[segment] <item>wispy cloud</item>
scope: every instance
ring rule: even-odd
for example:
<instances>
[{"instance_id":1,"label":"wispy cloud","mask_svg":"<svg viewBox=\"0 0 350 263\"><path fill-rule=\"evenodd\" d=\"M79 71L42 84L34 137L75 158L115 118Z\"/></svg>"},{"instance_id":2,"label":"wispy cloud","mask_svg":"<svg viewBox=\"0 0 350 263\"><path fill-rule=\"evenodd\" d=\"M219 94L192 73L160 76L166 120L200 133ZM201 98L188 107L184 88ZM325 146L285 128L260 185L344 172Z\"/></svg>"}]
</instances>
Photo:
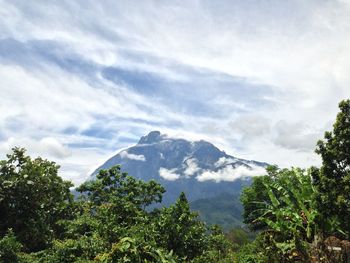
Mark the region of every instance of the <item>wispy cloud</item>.
<instances>
[{"instance_id":1,"label":"wispy cloud","mask_svg":"<svg viewBox=\"0 0 350 263\"><path fill-rule=\"evenodd\" d=\"M346 1L222 1L213 3L209 1L82 1L36 2L0 0L0 153L3 157L12 145L23 145L31 149L31 153L54 159L62 165L62 175L78 183L85 179L90 169L119 149L135 143L139 137L154 129L160 130L170 135L209 140L233 155L287 166L316 164L320 161L312 152L314 141L329 127L336 113L339 100L350 96L350 46L350 4Z\"/></svg>"},{"instance_id":2,"label":"wispy cloud","mask_svg":"<svg viewBox=\"0 0 350 263\"><path fill-rule=\"evenodd\" d=\"M121 158L125 158L138 161L146 161L146 159L144 155L138 155L129 153L125 150L124 152L123 150L120 154Z\"/></svg>"},{"instance_id":3,"label":"wispy cloud","mask_svg":"<svg viewBox=\"0 0 350 263\"><path fill-rule=\"evenodd\" d=\"M192 159L188 159L184 162L185 164L185 171L184 169L183 174L187 177L193 176L194 175L201 170L198 166L197 161L196 159L190 158Z\"/></svg>"},{"instance_id":4,"label":"wispy cloud","mask_svg":"<svg viewBox=\"0 0 350 263\"><path fill-rule=\"evenodd\" d=\"M265 168L261 167L254 167L251 169L244 166L233 167L231 166L224 166L226 167L222 168L217 171L205 171L196 177L196 179L200 182L211 180L217 182L225 181L232 182L236 180L241 178L257 176L266 174Z\"/></svg>"},{"instance_id":5,"label":"wispy cloud","mask_svg":"<svg viewBox=\"0 0 350 263\"><path fill-rule=\"evenodd\" d=\"M179 179L181 175L177 173L176 172L176 168L174 169L168 169L161 167L159 170L159 176L166 180L173 181Z\"/></svg>"}]
</instances>

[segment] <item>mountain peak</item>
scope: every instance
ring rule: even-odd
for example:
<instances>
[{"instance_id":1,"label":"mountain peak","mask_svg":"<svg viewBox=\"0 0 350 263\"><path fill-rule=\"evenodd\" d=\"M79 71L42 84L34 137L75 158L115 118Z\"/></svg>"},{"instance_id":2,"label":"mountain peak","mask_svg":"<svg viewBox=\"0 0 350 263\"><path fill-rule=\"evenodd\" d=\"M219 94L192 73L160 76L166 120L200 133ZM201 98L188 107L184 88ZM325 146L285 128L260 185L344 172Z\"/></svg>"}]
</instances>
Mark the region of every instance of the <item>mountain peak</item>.
<instances>
[{"instance_id":1,"label":"mountain peak","mask_svg":"<svg viewBox=\"0 0 350 263\"><path fill-rule=\"evenodd\" d=\"M144 136L142 136L138 143L139 144L150 144L158 142L165 136L158 131L151 131L148 135Z\"/></svg>"}]
</instances>

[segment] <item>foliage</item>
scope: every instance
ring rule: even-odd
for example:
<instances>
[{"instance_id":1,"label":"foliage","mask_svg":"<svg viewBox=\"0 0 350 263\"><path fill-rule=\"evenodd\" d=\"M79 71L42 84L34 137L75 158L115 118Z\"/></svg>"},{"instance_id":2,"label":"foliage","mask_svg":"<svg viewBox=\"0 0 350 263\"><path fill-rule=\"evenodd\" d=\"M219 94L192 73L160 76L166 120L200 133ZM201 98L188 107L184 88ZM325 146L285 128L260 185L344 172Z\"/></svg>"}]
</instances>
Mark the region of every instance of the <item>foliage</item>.
<instances>
[{"instance_id":1,"label":"foliage","mask_svg":"<svg viewBox=\"0 0 350 263\"><path fill-rule=\"evenodd\" d=\"M269 176L264 176L254 177L251 186L243 189L241 197L241 201L243 205L244 209L243 214L243 222L248 225L250 229L254 231L263 230L267 227L266 223L258 220L255 220L263 214L263 209L265 208L265 204L270 204L270 199L267 190L266 185L269 185L276 176L278 170L278 166L269 166L266 170Z\"/></svg>"},{"instance_id":2,"label":"foliage","mask_svg":"<svg viewBox=\"0 0 350 263\"><path fill-rule=\"evenodd\" d=\"M265 241L267 241L266 234L262 232L262 233L258 234L255 240L252 242L246 244L239 249L235 256L236 260L237 263L267 263L265 262L274 263L279 263L279 257L278 253L276 253L267 246L268 242Z\"/></svg>"},{"instance_id":3,"label":"foliage","mask_svg":"<svg viewBox=\"0 0 350 263\"><path fill-rule=\"evenodd\" d=\"M142 244L136 239L128 237L124 237L117 243L113 244L111 250L107 253L97 256L96 261L107 262L152 262L171 263L175 263L176 256L175 258L172 251L167 252L160 248L158 248L149 244Z\"/></svg>"},{"instance_id":4,"label":"foliage","mask_svg":"<svg viewBox=\"0 0 350 263\"><path fill-rule=\"evenodd\" d=\"M158 184L154 182L142 182L120 172L120 167L113 167L110 171L101 171L96 180L82 185L78 190L89 193L80 200L72 201L69 207L70 215L55 222L56 228L60 230L46 249L33 253L23 253L22 246L11 232L0 241L0 250L2 257L6 257L5 262L78 262L160 262L164 263L181 262L232 262L233 256L230 244L219 228L215 227L208 229L204 223L200 221L197 213L191 211L186 196L182 193L174 205L151 211L147 211L145 207L153 202L159 202L164 189Z\"/></svg>"},{"instance_id":5,"label":"foliage","mask_svg":"<svg viewBox=\"0 0 350 263\"><path fill-rule=\"evenodd\" d=\"M190 210L189 204L184 193L182 193L176 203L168 208L163 208L157 220L159 231L161 238L161 244L169 250L173 250L175 254L185 259L192 259L201 254L207 245L206 241L206 229L202 221L198 221L198 214Z\"/></svg>"},{"instance_id":6,"label":"foliage","mask_svg":"<svg viewBox=\"0 0 350 263\"><path fill-rule=\"evenodd\" d=\"M22 245L18 242L11 228L8 232L1 240L0 238L0 262L8 263L12 263L19 262L19 258L18 254L21 250L22 249Z\"/></svg>"},{"instance_id":7,"label":"foliage","mask_svg":"<svg viewBox=\"0 0 350 263\"><path fill-rule=\"evenodd\" d=\"M210 250L208 251L207 251L202 255L193 259L194 260L190 262L197 263L210 263L214 262L219 263L231 263L236 262L236 258L234 252L230 251L226 253L223 253L219 251L215 250Z\"/></svg>"},{"instance_id":8,"label":"foliage","mask_svg":"<svg viewBox=\"0 0 350 263\"><path fill-rule=\"evenodd\" d=\"M318 141L317 145L316 152L321 155L323 162L321 169L313 173L314 183L317 188L317 207L321 214L318 220L327 234L339 234L340 227L344 232L345 236L350 237L350 226L349 222L350 214L350 100L344 100L339 105L340 111L333 126L333 131L326 132L323 140ZM332 218L333 224L326 223L328 218ZM334 223L338 225L336 228L331 227Z\"/></svg>"},{"instance_id":9,"label":"foliage","mask_svg":"<svg viewBox=\"0 0 350 263\"><path fill-rule=\"evenodd\" d=\"M295 168L290 170L286 169L275 169L273 176L269 175L269 180L262 180L264 189L268 196L268 199L259 201L251 200L246 196L242 199L245 201L244 206L248 202L253 202L260 206L256 214L260 214L255 220L250 223L263 222L266 226L263 233L265 240L264 244L267 250L273 250L286 262L294 262L298 260L308 260L308 243L311 242L316 231L316 226L315 219L317 215L317 210L315 210L314 197L315 191L312 184L310 171Z\"/></svg>"},{"instance_id":10,"label":"foliage","mask_svg":"<svg viewBox=\"0 0 350 263\"><path fill-rule=\"evenodd\" d=\"M46 262L59 263L67 263L81 261L93 261L96 255L105 251L108 244L102 240L99 236L94 235L90 237L83 236L77 239L73 239L55 240L52 247L49 249L42 259L45 259Z\"/></svg>"},{"instance_id":11,"label":"foliage","mask_svg":"<svg viewBox=\"0 0 350 263\"><path fill-rule=\"evenodd\" d=\"M265 184L271 181L271 178L267 176L262 176L258 177L254 177L251 187L245 187L242 192L241 199L244 208L243 217L243 221L252 231L262 230L266 228L266 224L260 221L256 221L256 218L260 217L264 213L260 210L264 208L264 202L268 203L269 200Z\"/></svg>"},{"instance_id":12,"label":"foliage","mask_svg":"<svg viewBox=\"0 0 350 263\"><path fill-rule=\"evenodd\" d=\"M163 193L166 191L161 185L152 180L148 182L144 182L128 175L127 173L122 173L119 164L107 170L102 170L98 173L96 180L86 182L76 189L80 192L86 192L90 201L96 205L100 205L104 203L117 203L120 201L131 203L138 208L144 208L154 202L161 202Z\"/></svg>"},{"instance_id":13,"label":"foliage","mask_svg":"<svg viewBox=\"0 0 350 263\"><path fill-rule=\"evenodd\" d=\"M231 242L235 249L239 248L250 242L250 237L251 239L252 235L251 233L248 233L248 231L242 228L238 227L232 229L227 233L225 235L226 239Z\"/></svg>"},{"instance_id":14,"label":"foliage","mask_svg":"<svg viewBox=\"0 0 350 263\"><path fill-rule=\"evenodd\" d=\"M200 263L204 262L205 263L218 262L223 263L234 262L234 255L232 243L226 238L220 227L214 225L210 229L210 233L211 233L208 237L207 244L208 244L207 248L203 251L201 255L195 258L194 258L193 262Z\"/></svg>"},{"instance_id":15,"label":"foliage","mask_svg":"<svg viewBox=\"0 0 350 263\"><path fill-rule=\"evenodd\" d=\"M58 220L67 216L69 204L72 200L69 188L72 186L70 182L64 181L57 174L59 166L52 162L38 158L32 160L30 157L25 155L25 150L20 148L14 148L12 153L7 156L7 160L0 161L0 209L1 213L0 222L0 236L2 236L11 228L20 242L30 251L34 251L46 248L57 233L56 224Z\"/></svg>"},{"instance_id":16,"label":"foliage","mask_svg":"<svg viewBox=\"0 0 350 263\"><path fill-rule=\"evenodd\" d=\"M240 195L233 195L226 193L222 193L222 194L212 197L201 199L195 201L190 203L191 210L198 211L200 216L201 220L211 225L220 225L225 231L229 231L231 228L242 226L242 218L243 208L240 199Z\"/></svg>"}]
</instances>

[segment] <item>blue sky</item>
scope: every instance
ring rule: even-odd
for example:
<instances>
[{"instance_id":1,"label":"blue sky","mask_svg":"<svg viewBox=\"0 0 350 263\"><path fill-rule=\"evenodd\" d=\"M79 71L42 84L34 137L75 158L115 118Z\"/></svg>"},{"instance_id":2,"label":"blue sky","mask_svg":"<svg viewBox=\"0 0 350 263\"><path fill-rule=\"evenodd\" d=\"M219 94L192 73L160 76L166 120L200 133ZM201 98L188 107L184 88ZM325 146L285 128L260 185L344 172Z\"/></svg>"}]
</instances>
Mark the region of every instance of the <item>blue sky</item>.
<instances>
[{"instance_id":1,"label":"blue sky","mask_svg":"<svg viewBox=\"0 0 350 263\"><path fill-rule=\"evenodd\" d=\"M120 1L32 1L0 0L0 155L1 159L15 145L27 147L30 154L43 156L61 164L61 175L77 184L83 181L96 166L120 149L136 143L140 137L152 130L158 130L171 136L208 140L235 156L273 163L283 166L306 166L319 164L319 159L313 152L315 142L333 123L339 101L350 96L350 1L297 1Z\"/></svg>"}]
</instances>

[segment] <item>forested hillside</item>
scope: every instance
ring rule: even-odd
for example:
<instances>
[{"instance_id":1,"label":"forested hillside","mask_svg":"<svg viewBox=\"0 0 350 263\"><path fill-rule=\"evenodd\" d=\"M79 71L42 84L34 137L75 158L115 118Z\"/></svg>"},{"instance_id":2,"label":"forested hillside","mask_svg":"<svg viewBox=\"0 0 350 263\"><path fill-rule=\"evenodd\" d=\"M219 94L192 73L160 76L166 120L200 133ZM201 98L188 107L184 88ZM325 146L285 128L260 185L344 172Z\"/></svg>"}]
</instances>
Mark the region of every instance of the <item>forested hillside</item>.
<instances>
[{"instance_id":1,"label":"forested hillside","mask_svg":"<svg viewBox=\"0 0 350 263\"><path fill-rule=\"evenodd\" d=\"M251 232L243 228L230 229L225 233L217 226L211 226L201 221L197 213L192 211L184 193L180 194L176 202L166 207L151 209L146 209L153 204L161 202L165 190L163 186L152 180L145 182L122 172L120 166L114 166L107 170L100 170L95 179L79 186L76 190L82 194L79 199L74 199L71 193L72 184L59 176L59 166L55 163L38 157L34 159L26 155L25 149L15 148L0 164L0 262L7 262L243 262L350 262L350 99L339 104L340 109L332 131L325 133L324 139L317 142L316 151L322 158L323 162L321 167L281 169L275 166L269 166L264 176L254 177L252 185L244 189L241 196L244 222ZM195 207L206 207L208 211L216 204L203 201L191 205ZM231 204L220 203L220 198L211 200L219 206L227 207ZM238 206L232 197L232 207ZM206 217L216 217L208 213ZM232 227L236 219L232 217ZM255 234L255 240L251 241Z\"/></svg>"},{"instance_id":2,"label":"forested hillside","mask_svg":"<svg viewBox=\"0 0 350 263\"><path fill-rule=\"evenodd\" d=\"M237 227L241 227L243 223L242 215L243 209L240 199L240 195L231 195L227 193L224 193L215 197L200 199L195 201L190 204L191 209L198 212L201 219L209 224L217 224L221 226L224 231L228 231L233 228Z\"/></svg>"}]
</instances>

